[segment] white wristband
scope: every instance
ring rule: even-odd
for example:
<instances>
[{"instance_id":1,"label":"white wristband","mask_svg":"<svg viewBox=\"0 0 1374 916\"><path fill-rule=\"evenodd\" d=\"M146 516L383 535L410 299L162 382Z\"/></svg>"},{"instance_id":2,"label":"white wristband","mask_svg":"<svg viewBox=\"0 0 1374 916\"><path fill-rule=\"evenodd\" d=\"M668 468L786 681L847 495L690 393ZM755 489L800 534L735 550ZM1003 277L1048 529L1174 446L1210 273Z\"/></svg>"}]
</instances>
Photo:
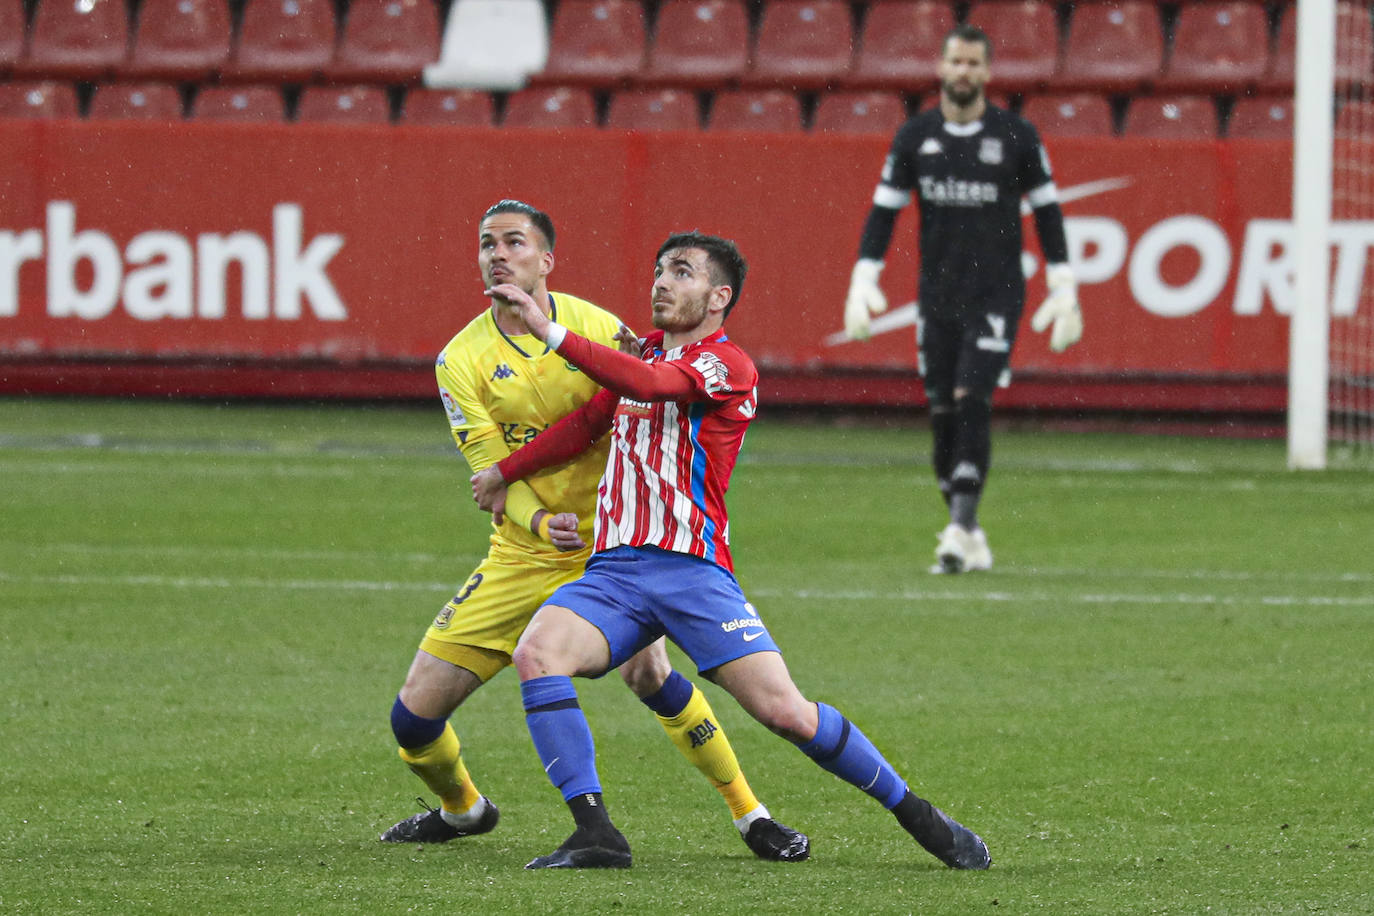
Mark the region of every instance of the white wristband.
<instances>
[{"instance_id":1,"label":"white wristband","mask_svg":"<svg viewBox=\"0 0 1374 916\"><path fill-rule=\"evenodd\" d=\"M556 322L550 322L544 338L547 346L551 349L556 351L565 339L567 332L566 328Z\"/></svg>"}]
</instances>

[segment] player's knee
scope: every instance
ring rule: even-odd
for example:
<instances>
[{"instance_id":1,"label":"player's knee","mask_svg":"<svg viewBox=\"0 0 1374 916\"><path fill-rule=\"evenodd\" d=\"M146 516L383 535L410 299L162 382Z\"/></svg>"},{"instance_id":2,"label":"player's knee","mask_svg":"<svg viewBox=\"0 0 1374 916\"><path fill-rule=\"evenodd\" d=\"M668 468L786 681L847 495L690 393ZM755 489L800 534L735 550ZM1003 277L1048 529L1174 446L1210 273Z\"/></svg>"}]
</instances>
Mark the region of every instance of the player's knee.
<instances>
[{"instance_id":1,"label":"player's knee","mask_svg":"<svg viewBox=\"0 0 1374 916\"><path fill-rule=\"evenodd\" d=\"M544 663L545 653L537 638L528 640L523 637L512 654L512 663L522 681L532 678L542 676L540 669Z\"/></svg>"},{"instance_id":2,"label":"player's knee","mask_svg":"<svg viewBox=\"0 0 1374 916\"><path fill-rule=\"evenodd\" d=\"M814 706L809 710L806 702L796 702L788 698L780 697L756 707L753 711L756 719L772 732L794 743L803 743L810 740L815 735Z\"/></svg>"},{"instance_id":3,"label":"player's knee","mask_svg":"<svg viewBox=\"0 0 1374 916\"><path fill-rule=\"evenodd\" d=\"M649 696L659 690L671 671L671 667L665 655L661 657L642 652L620 667L619 672L624 682L637 697Z\"/></svg>"}]
</instances>

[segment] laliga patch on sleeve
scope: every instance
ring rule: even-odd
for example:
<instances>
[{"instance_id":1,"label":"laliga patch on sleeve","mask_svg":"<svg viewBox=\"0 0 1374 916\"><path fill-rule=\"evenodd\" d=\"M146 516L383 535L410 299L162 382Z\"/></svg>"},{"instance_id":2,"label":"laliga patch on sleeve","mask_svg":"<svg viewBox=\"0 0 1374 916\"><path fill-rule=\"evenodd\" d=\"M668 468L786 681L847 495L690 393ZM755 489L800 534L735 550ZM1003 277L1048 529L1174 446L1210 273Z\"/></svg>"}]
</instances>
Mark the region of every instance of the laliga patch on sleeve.
<instances>
[{"instance_id":1,"label":"laliga patch on sleeve","mask_svg":"<svg viewBox=\"0 0 1374 916\"><path fill-rule=\"evenodd\" d=\"M728 381L729 369L721 359L711 352L703 352L692 361L691 366L702 376L707 394L712 394L729 390Z\"/></svg>"},{"instance_id":2,"label":"laliga patch on sleeve","mask_svg":"<svg viewBox=\"0 0 1374 916\"><path fill-rule=\"evenodd\" d=\"M467 422L464 414L451 394L445 388L440 387L439 391L442 403L447 414L451 427L465 426Z\"/></svg>"}]
</instances>

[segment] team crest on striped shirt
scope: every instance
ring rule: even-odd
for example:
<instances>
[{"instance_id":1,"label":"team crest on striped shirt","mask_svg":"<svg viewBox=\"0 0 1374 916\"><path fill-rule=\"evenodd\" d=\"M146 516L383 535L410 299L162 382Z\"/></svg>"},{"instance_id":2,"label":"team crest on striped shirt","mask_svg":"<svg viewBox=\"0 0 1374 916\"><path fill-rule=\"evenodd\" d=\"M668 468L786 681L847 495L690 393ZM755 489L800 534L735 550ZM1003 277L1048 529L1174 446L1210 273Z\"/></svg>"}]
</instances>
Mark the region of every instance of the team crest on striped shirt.
<instances>
[{"instance_id":1,"label":"team crest on striped shirt","mask_svg":"<svg viewBox=\"0 0 1374 916\"><path fill-rule=\"evenodd\" d=\"M694 359L691 365L703 378L706 391L711 394L729 390L728 380L729 370L723 361L713 353L708 351L702 353Z\"/></svg>"}]
</instances>

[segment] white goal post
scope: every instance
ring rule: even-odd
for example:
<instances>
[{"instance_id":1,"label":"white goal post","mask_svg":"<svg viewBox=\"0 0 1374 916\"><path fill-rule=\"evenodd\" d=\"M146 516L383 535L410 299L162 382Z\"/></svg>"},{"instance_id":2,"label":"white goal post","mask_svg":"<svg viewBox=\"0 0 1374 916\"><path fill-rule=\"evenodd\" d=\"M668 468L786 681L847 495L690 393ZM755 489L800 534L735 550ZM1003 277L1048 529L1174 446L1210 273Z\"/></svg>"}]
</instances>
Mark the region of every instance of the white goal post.
<instances>
[{"instance_id":1,"label":"white goal post","mask_svg":"<svg viewBox=\"0 0 1374 916\"><path fill-rule=\"evenodd\" d=\"M1374 468L1374 283L1368 270L1369 251L1362 243L1374 221L1374 102L1369 95L1374 57L1374 21L1364 1L1306 0L1296 4L1297 50L1295 99L1292 227L1295 298L1290 323L1288 395L1288 465L1296 469L1320 469L1332 464ZM1333 250L1341 252L1333 279ZM1358 277L1347 268L1359 267Z\"/></svg>"},{"instance_id":2,"label":"white goal post","mask_svg":"<svg viewBox=\"0 0 1374 916\"><path fill-rule=\"evenodd\" d=\"M1288 398L1288 464L1294 469L1318 469L1326 467L1328 438L1329 324L1328 318L1334 104L1335 0L1304 0L1296 5L1298 44L1294 112L1293 221L1295 298L1290 323Z\"/></svg>"}]
</instances>

